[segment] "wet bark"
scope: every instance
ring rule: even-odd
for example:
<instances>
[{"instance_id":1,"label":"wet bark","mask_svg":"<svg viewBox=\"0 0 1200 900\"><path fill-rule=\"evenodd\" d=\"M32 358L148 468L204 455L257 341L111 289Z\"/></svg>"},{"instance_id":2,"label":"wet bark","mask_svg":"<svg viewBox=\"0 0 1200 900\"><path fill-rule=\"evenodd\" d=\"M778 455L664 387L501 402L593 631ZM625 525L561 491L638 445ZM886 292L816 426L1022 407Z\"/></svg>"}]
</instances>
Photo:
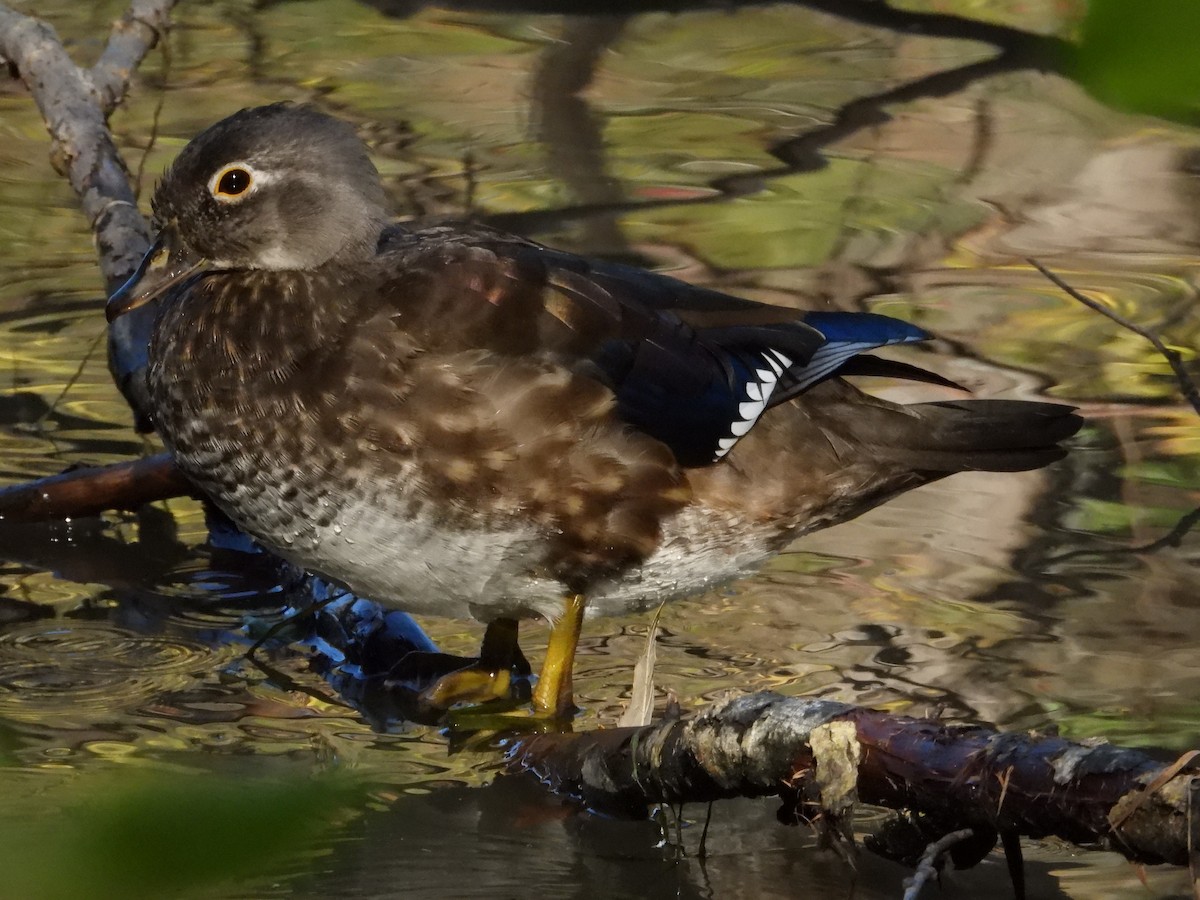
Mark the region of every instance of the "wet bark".
<instances>
[{"instance_id":1,"label":"wet bark","mask_svg":"<svg viewBox=\"0 0 1200 900\"><path fill-rule=\"evenodd\" d=\"M40 522L92 516L108 510L134 510L149 503L191 493L193 489L167 452L146 458L98 467L85 467L29 482L0 488L0 522Z\"/></svg>"},{"instance_id":2,"label":"wet bark","mask_svg":"<svg viewBox=\"0 0 1200 900\"><path fill-rule=\"evenodd\" d=\"M855 800L906 812L918 857L927 842L959 829L973 829L982 839L955 857L960 866L985 856L1000 836L1057 837L1083 847L1110 849L1138 862L1188 864L1189 785L1200 770L1188 757L1180 767L1167 766L1141 752L1094 741L1072 742L1055 736L1001 732L978 725L950 725L832 702L758 693L719 703L693 717L640 727L522 738L510 747L509 766L534 772L553 790L577 797L589 806L631 813L657 803L705 802L739 796L780 796L785 813L810 821L844 810ZM905 856L894 833L879 838L876 848L888 855Z\"/></svg>"}]
</instances>

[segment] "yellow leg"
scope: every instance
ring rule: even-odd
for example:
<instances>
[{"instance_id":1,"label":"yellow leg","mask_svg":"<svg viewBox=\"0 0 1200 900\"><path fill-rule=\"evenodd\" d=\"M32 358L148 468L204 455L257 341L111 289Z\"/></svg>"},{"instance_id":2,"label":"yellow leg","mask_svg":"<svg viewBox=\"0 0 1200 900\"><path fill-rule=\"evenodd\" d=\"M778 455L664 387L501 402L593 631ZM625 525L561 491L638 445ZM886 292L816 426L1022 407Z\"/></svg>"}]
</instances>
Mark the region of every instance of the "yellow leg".
<instances>
[{"instance_id":1,"label":"yellow leg","mask_svg":"<svg viewBox=\"0 0 1200 900\"><path fill-rule=\"evenodd\" d=\"M574 711L572 674L576 650L581 631L585 605L584 597L578 593L566 596L563 616L553 623L551 630L544 663L533 696L533 706L535 714L548 715L558 718L565 718Z\"/></svg>"},{"instance_id":2,"label":"yellow leg","mask_svg":"<svg viewBox=\"0 0 1200 900\"><path fill-rule=\"evenodd\" d=\"M501 618L488 624L482 644L478 663L444 675L421 693L421 701L432 709L447 709L458 703L477 704L499 699L508 699L510 693L511 671L514 666L524 666L524 658L518 646L518 624L516 620Z\"/></svg>"},{"instance_id":3,"label":"yellow leg","mask_svg":"<svg viewBox=\"0 0 1200 900\"><path fill-rule=\"evenodd\" d=\"M458 703L478 704L508 697L511 679L509 670L489 670L475 665L445 674L420 694L420 700L425 706L434 710L445 710Z\"/></svg>"}]
</instances>

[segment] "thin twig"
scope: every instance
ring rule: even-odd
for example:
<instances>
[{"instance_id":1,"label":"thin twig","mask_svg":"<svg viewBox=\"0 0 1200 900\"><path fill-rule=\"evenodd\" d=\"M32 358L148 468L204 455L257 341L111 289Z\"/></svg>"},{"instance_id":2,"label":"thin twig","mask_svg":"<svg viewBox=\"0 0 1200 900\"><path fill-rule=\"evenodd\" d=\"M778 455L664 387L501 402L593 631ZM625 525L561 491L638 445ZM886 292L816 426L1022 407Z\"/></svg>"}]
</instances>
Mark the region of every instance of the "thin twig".
<instances>
[{"instance_id":1,"label":"thin twig","mask_svg":"<svg viewBox=\"0 0 1200 900\"><path fill-rule=\"evenodd\" d=\"M927 881L937 876L941 857L954 846L974 836L976 832L971 828L964 828L947 834L927 847L913 875L904 882L905 890L902 900L916 900L921 890Z\"/></svg>"},{"instance_id":2,"label":"thin twig","mask_svg":"<svg viewBox=\"0 0 1200 900\"><path fill-rule=\"evenodd\" d=\"M1003 807L1014 767L1010 766L1005 771L997 776L997 780L1001 783L1001 792L998 801L995 815L998 818Z\"/></svg>"},{"instance_id":3,"label":"thin twig","mask_svg":"<svg viewBox=\"0 0 1200 900\"><path fill-rule=\"evenodd\" d=\"M1026 883L1022 848L1019 834L1010 830L1004 830L999 833L1004 852L1007 869L1013 889L1015 900L1026 900Z\"/></svg>"},{"instance_id":4,"label":"thin twig","mask_svg":"<svg viewBox=\"0 0 1200 900\"><path fill-rule=\"evenodd\" d=\"M300 682L288 675L282 670L255 656L248 653L243 656L247 661L266 676L279 689L286 692L293 692L305 695L322 703L354 711L354 706L340 697L309 686ZM284 621L293 621L289 619Z\"/></svg>"},{"instance_id":5,"label":"thin twig","mask_svg":"<svg viewBox=\"0 0 1200 900\"><path fill-rule=\"evenodd\" d=\"M165 105L166 93L165 88L159 92L152 117L150 129L145 147L138 161L136 172L134 178L134 189L136 197L141 198L146 164L157 142L162 114ZM161 49L163 60L163 80L164 84L169 80L172 66L171 46L168 35L164 35L161 45Z\"/></svg>"},{"instance_id":6,"label":"thin twig","mask_svg":"<svg viewBox=\"0 0 1200 900\"><path fill-rule=\"evenodd\" d=\"M700 839L698 853L698 859L702 861L707 858L707 840L712 817L714 802L708 801L705 820Z\"/></svg>"},{"instance_id":7,"label":"thin twig","mask_svg":"<svg viewBox=\"0 0 1200 900\"><path fill-rule=\"evenodd\" d=\"M1195 777L1189 780L1187 787L1188 853L1189 873L1191 877L1194 900L1200 900L1200 778Z\"/></svg>"},{"instance_id":8,"label":"thin twig","mask_svg":"<svg viewBox=\"0 0 1200 900\"><path fill-rule=\"evenodd\" d=\"M1073 558L1084 557L1099 557L1106 558L1124 555L1149 554L1166 547L1180 547L1182 540L1200 520L1200 506L1180 518L1166 535L1153 541L1135 546L1098 549L1077 549L1047 558L1048 563L1057 564Z\"/></svg>"},{"instance_id":9,"label":"thin twig","mask_svg":"<svg viewBox=\"0 0 1200 900\"><path fill-rule=\"evenodd\" d=\"M78 383L96 350L107 335L102 328L89 344L74 372L67 380L59 393L46 410L37 420L36 425L40 430L51 416L56 413L60 405L67 395Z\"/></svg>"},{"instance_id":10,"label":"thin twig","mask_svg":"<svg viewBox=\"0 0 1200 900\"><path fill-rule=\"evenodd\" d=\"M254 662L258 652L263 646L289 627L293 627L307 618L313 618L323 609L332 603L345 597L348 592L344 589L306 605L296 611L294 615L285 617L276 622L250 646L243 656Z\"/></svg>"},{"instance_id":11,"label":"thin twig","mask_svg":"<svg viewBox=\"0 0 1200 900\"><path fill-rule=\"evenodd\" d=\"M1191 377L1183 363L1182 355L1177 351L1169 347L1155 334L1111 309L1087 296L1075 289L1054 273L1033 258L1027 258L1027 262L1034 267L1045 277L1074 299L1106 317L1128 330L1148 340L1166 360L1173 370L1182 393L1196 412L1200 415L1200 389Z\"/></svg>"}]
</instances>

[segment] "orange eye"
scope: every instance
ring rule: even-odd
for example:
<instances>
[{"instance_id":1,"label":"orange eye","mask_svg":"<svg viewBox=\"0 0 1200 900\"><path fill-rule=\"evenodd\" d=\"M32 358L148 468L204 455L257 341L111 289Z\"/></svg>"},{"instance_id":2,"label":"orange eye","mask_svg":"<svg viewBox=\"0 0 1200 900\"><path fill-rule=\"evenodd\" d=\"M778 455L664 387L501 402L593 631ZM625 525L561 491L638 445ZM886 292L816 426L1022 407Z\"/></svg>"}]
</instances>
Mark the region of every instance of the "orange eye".
<instances>
[{"instance_id":1,"label":"orange eye","mask_svg":"<svg viewBox=\"0 0 1200 900\"><path fill-rule=\"evenodd\" d=\"M220 174L214 189L214 194L219 198L234 198L242 194L249 189L252 183L252 176L245 168L233 167Z\"/></svg>"}]
</instances>

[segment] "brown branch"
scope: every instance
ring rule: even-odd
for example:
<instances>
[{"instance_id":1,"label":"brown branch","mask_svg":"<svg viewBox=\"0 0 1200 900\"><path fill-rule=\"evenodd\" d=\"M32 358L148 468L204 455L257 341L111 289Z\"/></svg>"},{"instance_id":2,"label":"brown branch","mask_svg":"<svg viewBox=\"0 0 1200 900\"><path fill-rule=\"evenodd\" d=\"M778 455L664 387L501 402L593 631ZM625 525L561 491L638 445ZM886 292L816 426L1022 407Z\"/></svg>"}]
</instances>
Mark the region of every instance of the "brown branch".
<instances>
[{"instance_id":1,"label":"brown branch","mask_svg":"<svg viewBox=\"0 0 1200 900\"><path fill-rule=\"evenodd\" d=\"M1189 872L1192 882L1193 894L1196 900L1200 900L1200 778L1192 777L1188 783L1187 794L1188 836Z\"/></svg>"},{"instance_id":2,"label":"brown branch","mask_svg":"<svg viewBox=\"0 0 1200 900\"><path fill-rule=\"evenodd\" d=\"M1196 412L1200 415L1200 390L1183 363L1182 355L1177 351L1167 346L1157 335L1077 290L1035 259L1027 258L1027 261L1045 277L1074 299L1111 320L1126 329L1146 339L1166 360L1170 366L1180 387L1181 392Z\"/></svg>"},{"instance_id":3,"label":"brown branch","mask_svg":"<svg viewBox=\"0 0 1200 900\"><path fill-rule=\"evenodd\" d=\"M175 465L169 454L161 453L147 458L100 467L75 469L62 474L0 489L0 522L34 522L87 516L114 509L135 509L147 503L192 493L193 489Z\"/></svg>"},{"instance_id":4,"label":"brown branch","mask_svg":"<svg viewBox=\"0 0 1200 900\"><path fill-rule=\"evenodd\" d=\"M848 722L857 742L857 793L861 801L913 813L938 836L966 827L984 835L1056 836L1081 846L1109 848L1137 861L1187 864L1187 786L1196 771L1188 765L1150 792L1147 788L1165 767L1141 752L1102 744L1081 744L1050 736L1004 733L980 726L954 726L831 702L758 693L717 704L693 717L636 728L620 728L588 733L533 736L517 740L510 751L511 767L531 770L556 791L579 797L590 806L633 812L655 803L706 802L730 797L776 795L811 819L822 811L824 786L819 784L812 734L820 728ZM1114 828L1109 815L1134 805L1131 813Z\"/></svg>"}]
</instances>

